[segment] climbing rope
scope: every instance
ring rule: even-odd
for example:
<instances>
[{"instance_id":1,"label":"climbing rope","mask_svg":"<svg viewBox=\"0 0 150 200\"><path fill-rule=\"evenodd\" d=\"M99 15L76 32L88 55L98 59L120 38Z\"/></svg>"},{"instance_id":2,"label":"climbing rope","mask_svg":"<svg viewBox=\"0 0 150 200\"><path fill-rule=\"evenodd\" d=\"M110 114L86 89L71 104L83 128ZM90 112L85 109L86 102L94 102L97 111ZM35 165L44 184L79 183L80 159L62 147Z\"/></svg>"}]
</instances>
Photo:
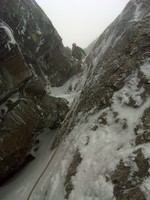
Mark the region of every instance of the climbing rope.
<instances>
[{"instance_id":1,"label":"climbing rope","mask_svg":"<svg viewBox=\"0 0 150 200\"><path fill-rule=\"evenodd\" d=\"M32 189L29 194L27 200L30 200L32 194L36 186L39 182L41 178L47 169L53 158L56 153L56 152L58 148L56 149L55 149L51 157L46 166L37 180L32 188Z\"/></svg>"},{"instance_id":2,"label":"climbing rope","mask_svg":"<svg viewBox=\"0 0 150 200\"><path fill-rule=\"evenodd\" d=\"M63 135L60 142L59 143L58 147L55 149L51 157L46 166L37 180L32 188L32 189L29 194L27 200L30 200L32 194L35 188L38 184L41 178L47 169L53 158L58 150L60 145L64 138L64 136L65 136L67 135ZM71 141L70 139L70 144L74 141L75 135L74 137L72 137ZM63 158L66 152L67 152L68 148L67 148L64 153Z\"/></svg>"},{"instance_id":3,"label":"climbing rope","mask_svg":"<svg viewBox=\"0 0 150 200\"><path fill-rule=\"evenodd\" d=\"M35 188L38 184L41 178L47 169L50 164L52 160L59 148L59 147L63 140L66 136L66 134L63 134L61 137L61 138L57 147L54 151L46 166L42 172L37 180L33 186L32 189L29 194L27 200L30 200L32 194ZM71 141L70 139L70 144L74 141L75 135L74 137L72 137ZM63 157L67 151L68 147L66 150L66 152L65 150Z\"/></svg>"}]
</instances>

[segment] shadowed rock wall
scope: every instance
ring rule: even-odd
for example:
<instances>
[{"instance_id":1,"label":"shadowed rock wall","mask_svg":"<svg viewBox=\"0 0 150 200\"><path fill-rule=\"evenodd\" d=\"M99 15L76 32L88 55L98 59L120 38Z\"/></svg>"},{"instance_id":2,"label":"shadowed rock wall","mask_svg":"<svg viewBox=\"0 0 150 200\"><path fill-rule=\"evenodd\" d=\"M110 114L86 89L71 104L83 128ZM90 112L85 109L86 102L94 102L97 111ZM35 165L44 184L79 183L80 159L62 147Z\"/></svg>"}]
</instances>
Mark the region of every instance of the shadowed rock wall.
<instances>
[{"instance_id":1,"label":"shadowed rock wall","mask_svg":"<svg viewBox=\"0 0 150 200\"><path fill-rule=\"evenodd\" d=\"M61 39L51 22L34 0L0 0L0 182L2 182L14 172L18 169L20 165L24 162L31 148L36 140L36 133L43 128L55 128L59 127L69 109L66 100L49 96L47 89L52 85L58 86L64 83L72 75L70 62L65 53L65 48L63 47Z\"/></svg>"}]
</instances>

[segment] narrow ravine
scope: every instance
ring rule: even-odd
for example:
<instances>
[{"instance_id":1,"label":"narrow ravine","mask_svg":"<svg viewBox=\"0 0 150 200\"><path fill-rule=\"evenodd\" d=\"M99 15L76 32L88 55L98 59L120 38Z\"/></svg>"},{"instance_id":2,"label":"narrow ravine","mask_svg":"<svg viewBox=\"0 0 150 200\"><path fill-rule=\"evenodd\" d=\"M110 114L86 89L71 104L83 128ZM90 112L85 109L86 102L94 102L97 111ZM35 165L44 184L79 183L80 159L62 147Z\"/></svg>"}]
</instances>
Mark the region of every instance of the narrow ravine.
<instances>
[{"instance_id":1,"label":"narrow ravine","mask_svg":"<svg viewBox=\"0 0 150 200\"><path fill-rule=\"evenodd\" d=\"M34 151L31 152L36 158L28 164L18 172L11 178L2 186L0 188L0 199L3 200L26 200L30 192L38 177L41 173L45 167L50 157L52 152L50 151L51 147L52 144L55 138L56 131L54 131L47 129L49 130L45 130L44 133L40 134L39 139L39 144L35 147L33 149L38 147L38 149L35 153Z\"/></svg>"},{"instance_id":2,"label":"narrow ravine","mask_svg":"<svg viewBox=\"0 0 150 200\"><path fill-rule=\"evenodd\" d=\"M3 200L15 200L40 199L41 195L43 199L43 197L46 193L46 189L44 190L45 185L47 185L46 181L48 181L54 172L58 168L60 164L59 162L61 159L63 155L61 150L59 150L63 147L59 147L53 150L51 150L51 148L56 137L58 130L58 129L53 130L47 129L40 131L38 138L39 142L39 143L33 147L33 148L30 153L35 157L35 159L29 163L18 172L1 186L0 189L0 199ZM74 76L62 86L60 87L52 87L50 92L52 96L64 98L68 103L70 107L77 93L75 89L74 88L77 83L79 84L79 81L78 76ZM37 190L40 190L40 187L42 192L37 196ZM52 159L56 151L56 158ZM52 191L56 190L54 189L55 183L52 190ZM60 199L62 198L61 196Z\"/></svg>"}]
</instances>

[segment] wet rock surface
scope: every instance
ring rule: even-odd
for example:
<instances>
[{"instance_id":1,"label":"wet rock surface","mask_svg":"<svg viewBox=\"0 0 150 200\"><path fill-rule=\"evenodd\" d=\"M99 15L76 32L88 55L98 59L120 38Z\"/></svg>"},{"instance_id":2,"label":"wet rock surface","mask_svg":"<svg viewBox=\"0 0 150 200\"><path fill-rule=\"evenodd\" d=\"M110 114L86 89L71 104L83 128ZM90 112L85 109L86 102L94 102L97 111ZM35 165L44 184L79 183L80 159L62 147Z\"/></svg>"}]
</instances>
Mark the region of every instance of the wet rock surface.
<instances>
[{"instance_id":1,"label":"wet rock surface","mask_svg":"<svg viewBox=\"0 0 150 200\"><path fill-rule=\"evenodd\" d=\"M88 145L94 145L94 133L97 137L95 143L101 139L106 139L104 148L110 145L106 150L111 154L112 147L116 156L114 162L110 162L110 168L104 165L104 172L98 171L95 181L98 183L100 177L102 182L113 184L113 195L118 200L128 199L139 200L146 200L147 198L142 188L143 183L149 176L149 157L147 148L149 143L149 118L150 78L145 71L146 67L150 65L150 25L150 4L149 0L131 0L121 14L104 32L97 40L92 51L86 59L86 64L87 70L86 79L77 98L69 111L67 103L64 99L52 97L47 94L46 86L49 86L49 80L53 86L58 86L65 82L69 76L73 74L66 56L67 53L61 43L61 39L49 20L34 1L11 1L9 10L15 10L13 18L5 14L5 7L8 3L8 0L4 0L1 4L0 11L3 15L0 27L0 34L3 38L0 42L2 46L1 54L0 85L1 89L0 100L0 131L1 135L0 140L0 164L2 167L0 173L0 181L2 181L19 167L25 160L32 145L36 140L36 132L42 128L55 128L60 126L67 113L68 114L60 130L54 146L58 146L63 134L64 138L75 128L80 132L77 125L88 124L87 133L84 143L81 140L79 152L74 149L74 156L72 161L69 166L64 183L64 187L67 199L74 188L72 178L78 173L77 168L84 160L86 156L86 152L82 149L83 145L88 151ZM95 161L97 171L98 165L98 158L94 155L91 161ZM100 152L96 151L96 156L106 156L105 152ZM89 122L93 115L94 119L92 126ZM96 195L91 188L90 195ZM74 143L74 148L78 149L78 144ZM43 23L39 23L42 18ZM114 133L114 137L109 135ZM134 112L139 116L133 115ZM38 11L37 16L34 14ZM84 156L82 159L83 150ZM22 9L22 15L20 15Z\"/></svg>"},{"instance_id":2,"label":"wet rock surface","mask_svg":"<svg viewBox=\"0 0 150 200\"><path fill-rule=\"evenodd\" d=\"M35 1L3 0L5 1L0 1L0 181L1 183L14 172L24 163L29 152L36 140L36 133L43 128L52 128L52 129L60 127L69 109L67 103L64 99L52 97L48 93L48 89L51 85L60 86L73 75L70 61L65 48L62 44L62 40L49 19Z\"/></svg>"},{"instance_id":3,"label":"wet rock surface","mask_svg":"<svg viewBox=\"0 0 150 200\"><path fill-rule=\"evenodd\" d=\"M80 163L81 163L82 159L79 151L78 150L76 151L71 164L70 165L68 169L67 175L65 181L65 189L66 193L65 198L68 199L71 192L74 188L73 184L71 178L72 180L72 177L76 175L77 171L77 168Z\"/></svg>"},{"instance_id":4,"label":"wet rock surface","mask_svg":"<svg viewBox=\"0 0 150 200\"><path fill-rule=\"evenodd\" d=\"M0 18L3 25L9 26L13 33L15 40L19 46L19 47L22 52L24 58L30 69L41 78L44 82L48 81L54 86L59 86L63 84L73 74L71 65L70 60L68 57L67 51L63 45L61 38L54 27L51 22L43 11L34 0L32 1L25 1L13 0L10 2L9 0L5 0L0 2ZM4 31L2 29L0 32Z\"/></svg>"},{"instance_id":5,"label":"wet rock surface","mask_svg":"<svg viewBox=\"0 0 150 200\"><path fill-rule=\"evenodd\" d=\"M146 157L144 151L139 146L142 144L149 144L149 99L150 95L149 90L149 77L144 71L144 67L150 67L150 38L149 31L150 19L149 15L150 9L150 3L148 0L138 1L134 0L129 2L123 11L119 16L104 32L99 38L95 44L92 51L86 60L87 66L87 78L77 101L76 101L68 115L60 132L61 135L68 134L78 125L83 123L88 124L88 119L92 116L94 116L100 112L100 114L95 125L97 126L97 122L104 130L104 127L111 129L113 123L120 126L120 134L128 135L132 139L123 142L129 142L129 145L133 149L125 160L120 158L119 163L116 167L117 168L108 175L112 178L105 180L114 183L114 196L117 200L130 199L138 199L145 200L146 197L141 188L144 181L149 175L149 157ZM135 120L132 125L126 115L131 108L131 114L141 109L141 116L137 121ZM120 151L122 147L116 148L116 155ZM120 114L119 108L125 112ZM110 118L109 114L113 116L110 123ZM130 128L131 124L134 128L133 130ZM133 161L131 158L133 154L134 156ZM126 164L126 159L130 164Z\"/></svg>"},{"instance_id":6,"label":"wet rock surface","mask_svg":"<svg viewBox=\"0 0 150 200\"><path fill-rule=\"evenodd\" d=\"M46 95L44 95L37 100L33 100L29 99L19 100L13 108L2 116L1 117L1 127L0 134L1 132L0 141L0 164L1 168L0 173L0 183L7 177L19 168L19 167L25 160L28 153L33 145L36 141L36 133L43 128L49 128L53 129L59 127L64 119L69 109L66 103L63 99L59 99Z\"/></svg>"},{"instance_id":7,"label":"wet rock surface","mask_svg":"<svg viewBox=\"0 0 150 200\"><path fill-rule=\"evenodd\" d=\"M131 171L131 168L126 164L125 164L121 161L119 165L117 167L114 173L111 178L111 179L115 186L114 187L114 194L117 200L118 199L130 199L138 200L138 199L142 200L146 199L145 195L143 193L140 189L140 187L144 179L145 180L149 175L149 164L148 159L145 159L141 149L138 149L135 153L134 151L135 156L135 160L132 164L134 165L134 162L135 162L138 168L137 171Z\"/></svg>"}]
</instances>

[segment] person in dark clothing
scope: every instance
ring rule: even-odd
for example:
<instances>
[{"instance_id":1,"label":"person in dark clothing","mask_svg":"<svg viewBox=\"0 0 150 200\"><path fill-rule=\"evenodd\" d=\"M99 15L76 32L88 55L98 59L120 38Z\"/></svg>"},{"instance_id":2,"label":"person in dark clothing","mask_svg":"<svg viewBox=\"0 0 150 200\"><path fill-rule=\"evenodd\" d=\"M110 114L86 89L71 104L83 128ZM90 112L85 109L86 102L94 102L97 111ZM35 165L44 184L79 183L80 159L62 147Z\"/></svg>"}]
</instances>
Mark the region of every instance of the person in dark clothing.
<instances>
[{"instance_id":1,"label":"person in dark clothing","mask_svg":"<svg viewBox=\"0 0 150 200\"><path fill-rule=\"evenodd\" d=\"M84 50L80 47L75 44L77 43L73 43L72 46L72 54L73 58L77 59L77 60L81 61L84 56L86 56L86 54Z\"/></svg>"}]
</instances>

